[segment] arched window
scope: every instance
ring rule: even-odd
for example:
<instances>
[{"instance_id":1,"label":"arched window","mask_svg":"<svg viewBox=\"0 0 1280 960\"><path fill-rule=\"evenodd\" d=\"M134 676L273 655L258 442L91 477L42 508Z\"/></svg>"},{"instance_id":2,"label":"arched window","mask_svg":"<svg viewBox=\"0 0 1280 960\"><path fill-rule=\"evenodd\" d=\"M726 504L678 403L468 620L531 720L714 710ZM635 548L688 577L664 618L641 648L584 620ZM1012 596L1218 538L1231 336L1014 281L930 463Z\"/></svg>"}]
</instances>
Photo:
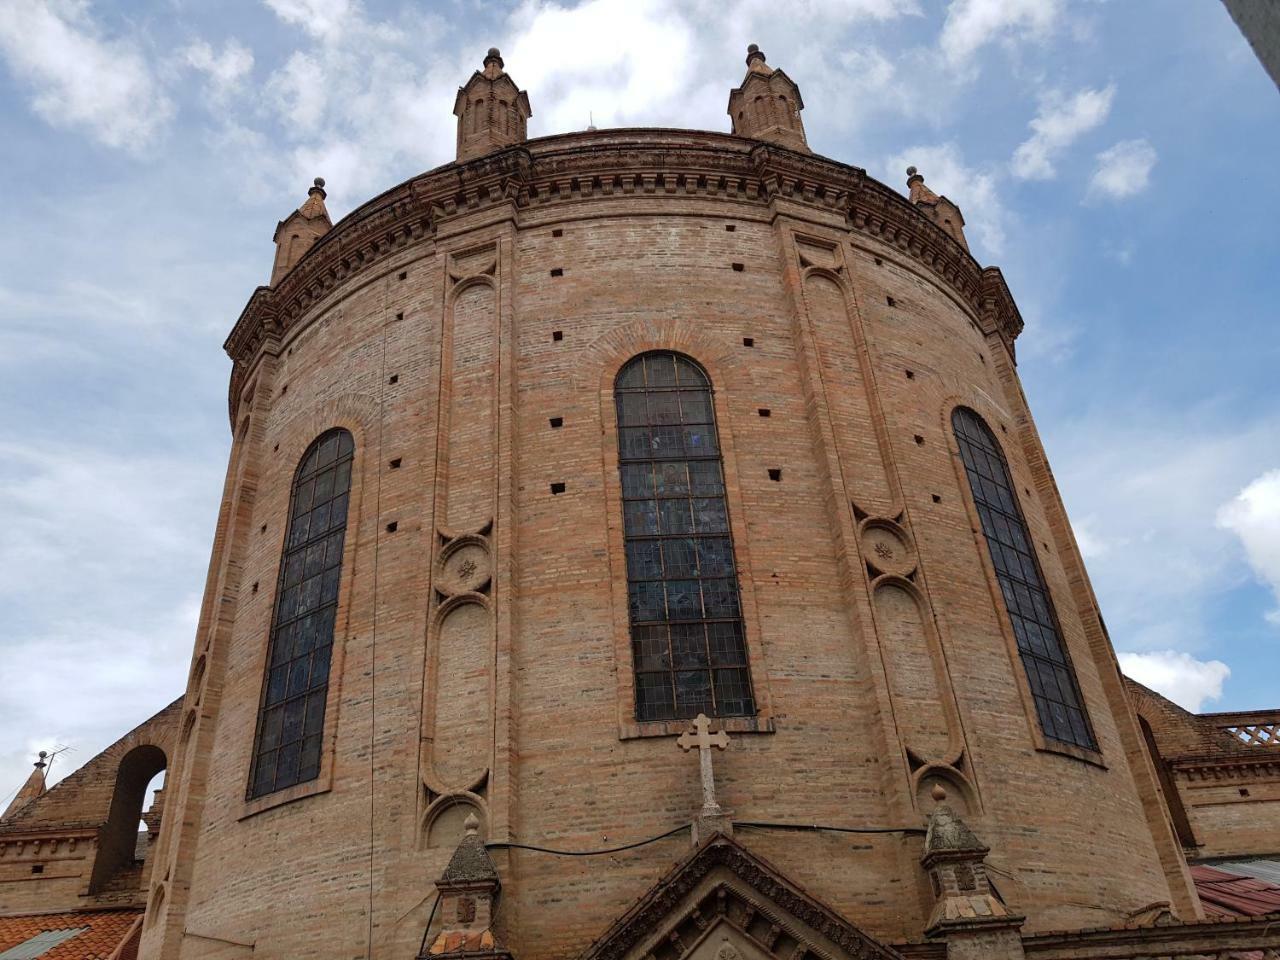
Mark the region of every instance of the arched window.
<instances>
[{"instance_id":1,"label":"arched window","mask_svg":"<svg viewBox=\"0 0 1280 960\"><path fill-rule=\"evenodd\" d=\"M687 718L703 713L712 716L752 715L754 709L710 381L692 360L672 352L654 352L635 357L622 368L615 383L631 635L635 676L636 718L641 721Z\"/></svg>"},{"instance_id":2,"label":"arched window","mask_svg":"<svg viewBox=\"0 0 1280 960\"><path fill-rule=\"evenodd\" d=\"M293 482L284 552L282 557L248 795L252 798L317 778L346 525L354 443L349 431L334 428L317 438L305 452Z\"/></svg>"},{"instance_id":3,"label":"arched window","mask_svg":"<svg viewBox=\"0 0 1280 960\"><path fill-rule=\"evenodd\" d=\"M953 429L1036 708L1040 726L1047 739L1096 751L1096 743L1055 613L1009 473L1007 462L993 433L975 411L957 407L952 416Z\"/></svg>"}]
</instances>

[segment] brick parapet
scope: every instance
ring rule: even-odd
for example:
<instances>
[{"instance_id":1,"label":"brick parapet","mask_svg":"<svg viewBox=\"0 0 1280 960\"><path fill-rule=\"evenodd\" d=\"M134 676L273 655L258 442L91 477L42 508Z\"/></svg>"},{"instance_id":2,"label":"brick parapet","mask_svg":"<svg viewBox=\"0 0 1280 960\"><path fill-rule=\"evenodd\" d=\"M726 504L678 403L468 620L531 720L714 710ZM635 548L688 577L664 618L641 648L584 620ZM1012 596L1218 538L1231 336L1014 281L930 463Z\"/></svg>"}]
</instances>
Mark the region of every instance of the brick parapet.
<instances>
[{"instance_id":1,"label":"brick parapet","mask_svg":"<svg viewBox=\"0 0 1280 960\"><path fill-rule=\"evenodd\" d=\"M995 325L1010 350L1022 322L998 272L983 271L965 249L896 191L866 176L865 171L836 161L738 137L706 132L644 129L558 135L535 140L470 161L445 165L394 187L353 211L318 241L276 287L260 287L254 292L224 345L234 364L229 404L233 422L247 371L265 342L309 321L331 292L400 250L435 236L444 221L492 204L511 203L513 217L555 203L604 197L735 200L764 207L782 200L837 213L849 229L894 246L943 279L973 312Z\"/></svg>"}]
</instances>

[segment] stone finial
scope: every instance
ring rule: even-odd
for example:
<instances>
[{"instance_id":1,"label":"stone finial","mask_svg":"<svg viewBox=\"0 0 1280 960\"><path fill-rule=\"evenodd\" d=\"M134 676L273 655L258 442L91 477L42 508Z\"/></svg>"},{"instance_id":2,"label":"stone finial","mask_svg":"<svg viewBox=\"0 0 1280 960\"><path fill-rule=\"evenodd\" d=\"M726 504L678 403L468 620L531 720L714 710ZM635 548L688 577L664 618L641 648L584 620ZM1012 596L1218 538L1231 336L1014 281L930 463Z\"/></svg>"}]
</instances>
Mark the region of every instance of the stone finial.
<instances>
[{"instance_id":1,"label":"stone finial","mask_svg":"<svg viewBox=\"0 0 1280 960\"><path fill-rule=\"evenodd\" d=\"M47 751L39 751L38 758L33 765L34 769L12 800L0 816L0 821L7 819L29 803L44 794L46 789L45 774Z\"/></svg>"},{"instance_id":2,"label":"stone finial","mask_svg":"<svg viewBox=\"0 0 1280 960\"><path fill-rule=\"evenodd\" d=\"M510 960L510 954L500 944L492 930L501 885L496 868L479 835L480 821L473 810L464 821L464 834L436 885L439 895L440 929L419 958L446 957L450 958L483 957L489 960ZM424 941L431 936L428 929Z\"/></svg>"},{"instance_id":3,"label":"stone finial","mask_svg":"<svg viewBox=\"0 0 1280 960\"><path fill-rule=\"evenodd\" d=\"M733 134L774 143L799 151L809 152L800 113L804 107L798 86L781 70L769 66L763 53L756 44L750 44L746 57L747 73L741 85L731 90L728 107Z\"/></svg>"},{"instance_id":4,"label":"stone finial","mask_svg":"<svg viewBox=\"0 0 1280 960\"><path fill-rule=\"evenodd\" d=\"M907 175L908 199L923 213L931 219L967 251L968 247L964 232L964 219L958 206L944 196L939 196L926 185L923 176L915 166L907 166Z\"/></svg>"},{"instance_id":5,"label":"stone finial","mask_svg":"<svg viewBox=\"0 0 1280 960\"><path fill-rule=\"evenodd\" d=\"M324 177L316 177L307 192L307 198L297 210L288 217L278 223L273 239L277 247L270 285L275 286L302 258L313 245L333 227L325 203L326 195Z\"/></svg>"},{"instance_id":6,"label":"stone finial","mask_svg":"<svg viewBox=\"0 0 1280 960\"><path fill-rule=\"evenodd\" d=\"M455 101L454 112L458 119L457 142L457 159L462 162L527 140L527 121L532 112L526 92L520 90L504 69L504 62L497 47L490 47L483 61L483 69L475 72L464 86L460 87Z\"/></svg>"},{"instance_id":7,"label":"stone finial","mask_svg":"<svg viewBox=\"0 0 1280 960\"><path fill-rule=\"evenodd\" d=\"M929 817L921 863L929 876L936 902L926 927L926 936L946 938L949 956L954 941L958 954L1002 960L1019 960L1023 955L1019 930L1025 918L1011 914L989 884L984 861L989 850L953 808L946 804L947 792L941 784L935 784L930 792L936 806Z\"/></svg>"}]
</instances>

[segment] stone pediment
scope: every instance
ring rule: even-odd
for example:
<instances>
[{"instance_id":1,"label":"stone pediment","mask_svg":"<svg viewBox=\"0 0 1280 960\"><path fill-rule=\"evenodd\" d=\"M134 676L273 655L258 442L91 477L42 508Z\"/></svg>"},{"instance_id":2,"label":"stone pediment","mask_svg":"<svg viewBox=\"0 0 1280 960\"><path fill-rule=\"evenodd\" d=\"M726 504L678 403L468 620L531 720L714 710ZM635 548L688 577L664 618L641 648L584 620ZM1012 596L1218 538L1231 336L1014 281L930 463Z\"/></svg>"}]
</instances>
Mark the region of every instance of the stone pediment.
<instances>
[{"instance_id":1,"label":"stone pediment","mask_svg":"<svg viewBox=\"0 0 1280 960\"><path fill-rule=\"evenodd\" d=\"M791 882L775 868L726 835L717 834L669 872L581 956L581 960L839 960L899 960L899 953L857 929L853 924Z\"/></svg>"}]
</instances>

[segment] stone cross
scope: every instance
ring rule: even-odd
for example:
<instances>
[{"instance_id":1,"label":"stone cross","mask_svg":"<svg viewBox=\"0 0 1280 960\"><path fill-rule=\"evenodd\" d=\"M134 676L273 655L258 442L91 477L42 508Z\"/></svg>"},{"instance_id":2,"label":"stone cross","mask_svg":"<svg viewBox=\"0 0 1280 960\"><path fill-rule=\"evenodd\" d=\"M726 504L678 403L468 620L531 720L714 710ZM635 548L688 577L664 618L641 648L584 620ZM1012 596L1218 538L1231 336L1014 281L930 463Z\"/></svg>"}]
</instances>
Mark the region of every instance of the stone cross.
<instances>
[{"instance_id":1,"label":"stone cross","mask_svg":"<svg viewBox=\"0 0 1280 960\"><path fill-rule=\"evenodd\" d=\"M696 748L700 755L700 767L703 797L703 806L700 817L716 817L723 813L716 800L710 747L714 746L722 750L728 747L729 741L728 734L722 730L713 734L709 732L711 720L704 714L699 714L692 722L694 729L684 732L677 740L677 745L686 752Z\"/></svg>"}]
</instances>

